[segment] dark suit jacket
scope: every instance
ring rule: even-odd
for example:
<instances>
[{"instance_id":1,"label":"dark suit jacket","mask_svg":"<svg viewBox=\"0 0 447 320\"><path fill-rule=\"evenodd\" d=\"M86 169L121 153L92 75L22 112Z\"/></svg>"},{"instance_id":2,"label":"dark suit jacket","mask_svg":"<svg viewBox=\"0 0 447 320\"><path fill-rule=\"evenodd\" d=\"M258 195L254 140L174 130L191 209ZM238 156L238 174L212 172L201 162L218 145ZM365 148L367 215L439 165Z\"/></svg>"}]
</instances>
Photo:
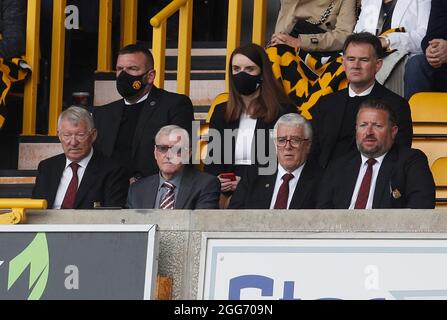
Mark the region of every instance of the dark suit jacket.
<instances>
[{"instance_id":1,"label":"dark suit jacket","mask_svg":"<svg viewBox=\"0 0 447 320\"><path fill-rule=\"evenodd\" d=\"M184 170L176 200L175 199L174 209L218 209L218 204L220 192L220 183L218 179L212 175L195 170L193 167L187 166ZM131 185L129 189L126 208L134 209L150 209L157 208L156 200L160 179L159 173L151 176L141 179Z\"/></svg>"},{"instance_id":2,"label":"dark suit jacket","mask_svg":"<svg viewBox=\"0 0 447 320\"><path fill-rule=\"evenodd\" d=\"M425 154L419 150L401 146L394 146L386 155L378 173L373 202L373 208L397 208L430 209L434 208L435 204L435 186L431 172ZM359 152L354 152L338 159L329 165L322 180L316 208L327 209L345 209L349 208L361 164L361 157ZM396 199L391 192L397 189L401 195Z\"/></svg>"},{"instance_id":3,"label":"dark suit jacket","mask_svg":"<svg viewBox=\"0 0 447 320\"><path fill-rule=\"evenodd\" d=\"M102 207L124 207L129 183L125 169L113 161L105 157L95 150L91 159L88 164L76 194L75 209L90 209L94 207L94 202L100 202ZM52 208L55 199L62 174L65 168L66 158L64 154L60 154L51 158L41 161L38 167L38 174L33 192L33 198L38 199L46 199L48 203L48 208Z\"/></svg>"},{"instance_id":4,"label":"dark suit jacket","mask_svg":"<svg viewBox=\"0 0 447 320\"><path fill-rule=\"evenodd\" d=\"M216 163L205 165L204 170L207 172L217 176L221 173L226 172L235 172L235 150L236 138L235 134L230 141L224 139L224 129L234 130L239 128L239 120L231 122L227 122L224 117L225 112L227 105L225 102L216 106L210 120L209 128L217 130L219 133L221 138L220 151L221 158L220 159L220 164L214 164ZM273 129L277 119L271 123L267 123L259 119L258 120L255 129L255 134L252 145L252 149L255 155L257 155L257 151L258 142L256 133L258 129L264 131L264 142L263 144L265 152L261 152L263 158L265 159L256 158L255 163L258 164L265 165L265 163L271 155L276 157L276 153L270 154L269 149L274 150L273 142L270 138L270 130ZM297 107L292 105L288 105L286 106L282 106L278 118L283 115L289 113L297 113ZM231 163L224 164L224 155L228 153L231 149ZM212 151L209 156L215 157ZM212 138L208 143L212 143ZM263 142L259 142L260 145Z\"/></svg>"},{"instance_id":5,"label":"dark suit jacket","mask_svg":"<svg viewBox=\"0 0 447 320\"><path fill-rule=\"evenodd\" d=\"M185 95L173 93L157 88L153 86L142 110L136 127L135 134L132 141L128 142L132 144L132 152L131 156L132 162L131 166L133 169L132 175L148 176L158 172L158 167L155 160L154 155L155 136L161 127L168 125L177 125L187 130L191 136L191 130L193 118L193 107L190 99ZM94 108L93 116L98 133L98 137L95 144L95 148L106 156L110 157L112 155L119 130L124 104L124 100L122 99L106 105Z\"/></svg>"},{"instance_id":6,"label":"dark suit jacket","mask_svg":"<svg viewBox=\"0 0 447 320\"><path fill-rule=\"evenodd\" d=\"M2 38L0 41L0 57L5 58L9 58L21 56L25 53L25 44L26 22L26 0L0 0L0 33L2 34Z\"/></svg>"},{"instance_id":7,"label":"dark suit jacket","mask_svg":"<svg viewBox=\"0 0 447 320\"><path fill-rule=\"evenodd\" d=\"M229 209L269 209L273 194L277 176L277 172L272 175L258 175L258 167L252 166L242 178L230 201ZM318 189L318 184L323 170L315 162L308 161L305 165L299 179L288 209L314 209L316 205L316 197Z\"/></svg>"},{"instance_id":8,"label":"dark suit jacket","mask_svg":"<svg viewBox=\"0 0 447 320\"><path fill-rule=\"evenodd\" d=\"M313 140L310 155L311 158L316 159L323 168L326 168L330 160L342 128L343 118L347 104L347 100L349 96L348 88L322 97L312 110L312 114ZM398 95L376 82L372 91L367 99L380 99L388 102L395 112L398 118L398 124L399 130L395 142L396 144L411 147L413 131L412 126L411 111L408 102Z\"/></svg>"}]
</instances>

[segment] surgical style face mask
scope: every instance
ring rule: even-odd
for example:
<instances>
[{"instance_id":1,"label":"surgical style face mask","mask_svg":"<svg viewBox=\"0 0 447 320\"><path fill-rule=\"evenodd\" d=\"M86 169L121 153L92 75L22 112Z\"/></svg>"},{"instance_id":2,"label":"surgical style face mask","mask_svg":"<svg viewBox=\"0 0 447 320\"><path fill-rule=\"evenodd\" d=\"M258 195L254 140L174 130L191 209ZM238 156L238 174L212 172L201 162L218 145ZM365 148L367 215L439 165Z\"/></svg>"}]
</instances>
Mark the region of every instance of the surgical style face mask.
<instances>
[{"instance_id":1,"label":"surgical style face mask","mask_svg":"<svg viewBox=\"0 0 447 320\"><path fill-rule=\"evenodd\" d=\"M250 95L254 93L262 82L262 78L261 74L259 75L251 75L243 71L240 72L236 74L232 74L234 84L237 91L242 95Z\"/></svg>"},{"instance_id":2,"label":"surgical style face mask","mask_svg":"<svg viewBox=\"0 0 447 320\"><path fill-rule=\"evenodd\" d=\"M129 74L123 70L118 77L116 81L116 86L119 93L123 98L127 99L135 96L142 90L143 90L146 84L144 82L144 78L150 70L139 76L134 76Z\"/></svg>"}]
</instances>

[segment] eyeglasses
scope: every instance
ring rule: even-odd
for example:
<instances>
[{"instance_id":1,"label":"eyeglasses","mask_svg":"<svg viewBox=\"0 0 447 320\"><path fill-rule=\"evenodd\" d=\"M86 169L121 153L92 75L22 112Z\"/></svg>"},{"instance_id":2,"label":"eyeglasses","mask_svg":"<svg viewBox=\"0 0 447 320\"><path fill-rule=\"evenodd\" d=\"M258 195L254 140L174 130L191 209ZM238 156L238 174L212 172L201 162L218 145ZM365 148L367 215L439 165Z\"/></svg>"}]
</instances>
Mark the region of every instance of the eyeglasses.
<instances>
[{"instance_id":1,"label":"eyeglasses","mask_svg":"<svg viewBox=\"0 0 447 320\"><path fill-rule=\"evenodd\" d=\"M82 142L83 142L90 136L91 132L90 130L89 132L83 133L70 134L66 133L59 133L59 137L60 137L62 141L66 142L70 142L74 137L77 141Z\"/></svg>"},{"instance_id":2,"label":"eyeglasses","mask_svg":"<svg viewBox=\"0 0 447 320\"><path fill-rule=\"evenodd\" d=\"M155 145L156 150L162 154L166 154L169 150L171 153L171 154L175 154L179 156L181 155L182 151L188 151L189 149L190 148L175 146L176 145L171 146L165 145Z\"/></svg>"},{"instance_id":3,"label":"eyeglasses","mask_svg":"<svg viewBox=\"0 0 447 320\"><path fill-rule=\"evenodd\" d=\"M307 141L309 141L309 139L305 139L297 137L293 137L293 136L289 138L291 139L287 139L287 137L280 137L276 138L276 142L277 146L281 147L285 147L287 143L288 141L292 147L298 147L302 144Z\"/></svg>"}]
</instances>

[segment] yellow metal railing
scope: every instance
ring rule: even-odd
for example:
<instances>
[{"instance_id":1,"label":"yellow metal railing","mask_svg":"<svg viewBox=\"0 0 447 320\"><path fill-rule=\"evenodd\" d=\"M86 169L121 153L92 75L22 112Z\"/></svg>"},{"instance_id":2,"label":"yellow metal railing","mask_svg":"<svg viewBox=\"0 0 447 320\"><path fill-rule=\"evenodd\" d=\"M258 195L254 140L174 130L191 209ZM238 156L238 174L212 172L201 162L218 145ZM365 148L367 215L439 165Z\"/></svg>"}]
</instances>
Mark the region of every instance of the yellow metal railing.
<instances>
[{"instance_id":1,"label":"yellow metal railing","mask_svg":"<svg viewBox=\"0 0 447 320\"><path fill-rule=\"evenodd\" d=\"M0 224L17 224L26 222L26 209L47 209L47 201L40 199L0 199ZM7 211L5 212L2 213L2 211ZM7 208L8 210L3 210Z\"/></svg>"},{"instance_id":2,"label":"yellow metal railing","mask_svg":"<svg viewBox=\"0 0 447 320\"><path fill-rule=\"evenodd\" d=\"M164 83L166 43L166 22L168 18L178 11L180 15L179 20L178 53L177 89L177 92L189 95L190 85L191 53L192 27L192 18L193 0L174 0L169 4L150 20L153 30L153 43L152 52L154 56L154 61L156 73L155 85L159 87L163 87Z\"/></svg>"},{"instance_id":3,"label":"yellow metal railing","mask_svg":"<svg viewBox=\"0 0 447 320\"><path fill-rule=\"evenodd\" d=\"M156 73L155 84L159 87L164 88L165 70L166 40L166 20L179 10L178 70L177 75L177 92L189 95L190 87L192 24L193 0L174 0L150 20L153 30L153 51ZM41 0L28 1L27 21L26 60L31 67L32 75L25 83L23 122L22 135L34 135L36 126L37 89L39 79L39 56ZM55 136L57 132L57 118L62 109L64 70L65 40L65 14L66 0L53 0L53 21L49 120L49 135ZM113 0L99 0L100 4L97 72L113 72L111 43L112 35L112 6ZM229 6L227 40L227 67L232 51L240 45L242 0L229 0ZM121 45L125 45L136 42L137 0L121 0L121 8L122 28ZM264 46L265 40L267 5L267 0L254 0L253 21L253 34L252 41ZM227 89L229 83L226 79Z\"/></svg>"},{"instance_id":4,"label":"yellow metal railing","mask_svg":"<svg viewBox=\"0 0 447 320\"><path fill-rule=\"evenodd\" d=\"M25 82L24 97L22 133L25 135L34 135L36 126L36 113L37 97L40 66L39 55L40 29L40 18L41 0L37 0L33 1L28 1L27 15L26 44L26 54L25 59L30 66L32 71L30 78Z\"/></svg>"}]
</instances>

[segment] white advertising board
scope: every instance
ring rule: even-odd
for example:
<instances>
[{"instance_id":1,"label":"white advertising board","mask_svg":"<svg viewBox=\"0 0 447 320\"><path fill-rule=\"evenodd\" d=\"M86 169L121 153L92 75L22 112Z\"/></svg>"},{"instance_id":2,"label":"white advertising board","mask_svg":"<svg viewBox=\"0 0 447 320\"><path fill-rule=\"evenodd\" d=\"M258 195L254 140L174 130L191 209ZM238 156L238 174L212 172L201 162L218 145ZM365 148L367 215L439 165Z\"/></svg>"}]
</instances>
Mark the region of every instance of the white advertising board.
<instances>
[{"instance_id":1,"label":"white advertising board","mask_svg":"<svg viewBox=\"0 0 447 320\"><path fill-rule=\"evenodd\" d=\"M426 235L402 234L391 236L387 234L355 234L350 238L344 235L331 238L323 235L322 238L308 237L290 239L276 238L245 238L226 236L217 236L207 233L202 240L202 250L198 299L228 299L232 300L263 299L387 299L447 299L447 235Z\"/></svg>"}]
</instances>

